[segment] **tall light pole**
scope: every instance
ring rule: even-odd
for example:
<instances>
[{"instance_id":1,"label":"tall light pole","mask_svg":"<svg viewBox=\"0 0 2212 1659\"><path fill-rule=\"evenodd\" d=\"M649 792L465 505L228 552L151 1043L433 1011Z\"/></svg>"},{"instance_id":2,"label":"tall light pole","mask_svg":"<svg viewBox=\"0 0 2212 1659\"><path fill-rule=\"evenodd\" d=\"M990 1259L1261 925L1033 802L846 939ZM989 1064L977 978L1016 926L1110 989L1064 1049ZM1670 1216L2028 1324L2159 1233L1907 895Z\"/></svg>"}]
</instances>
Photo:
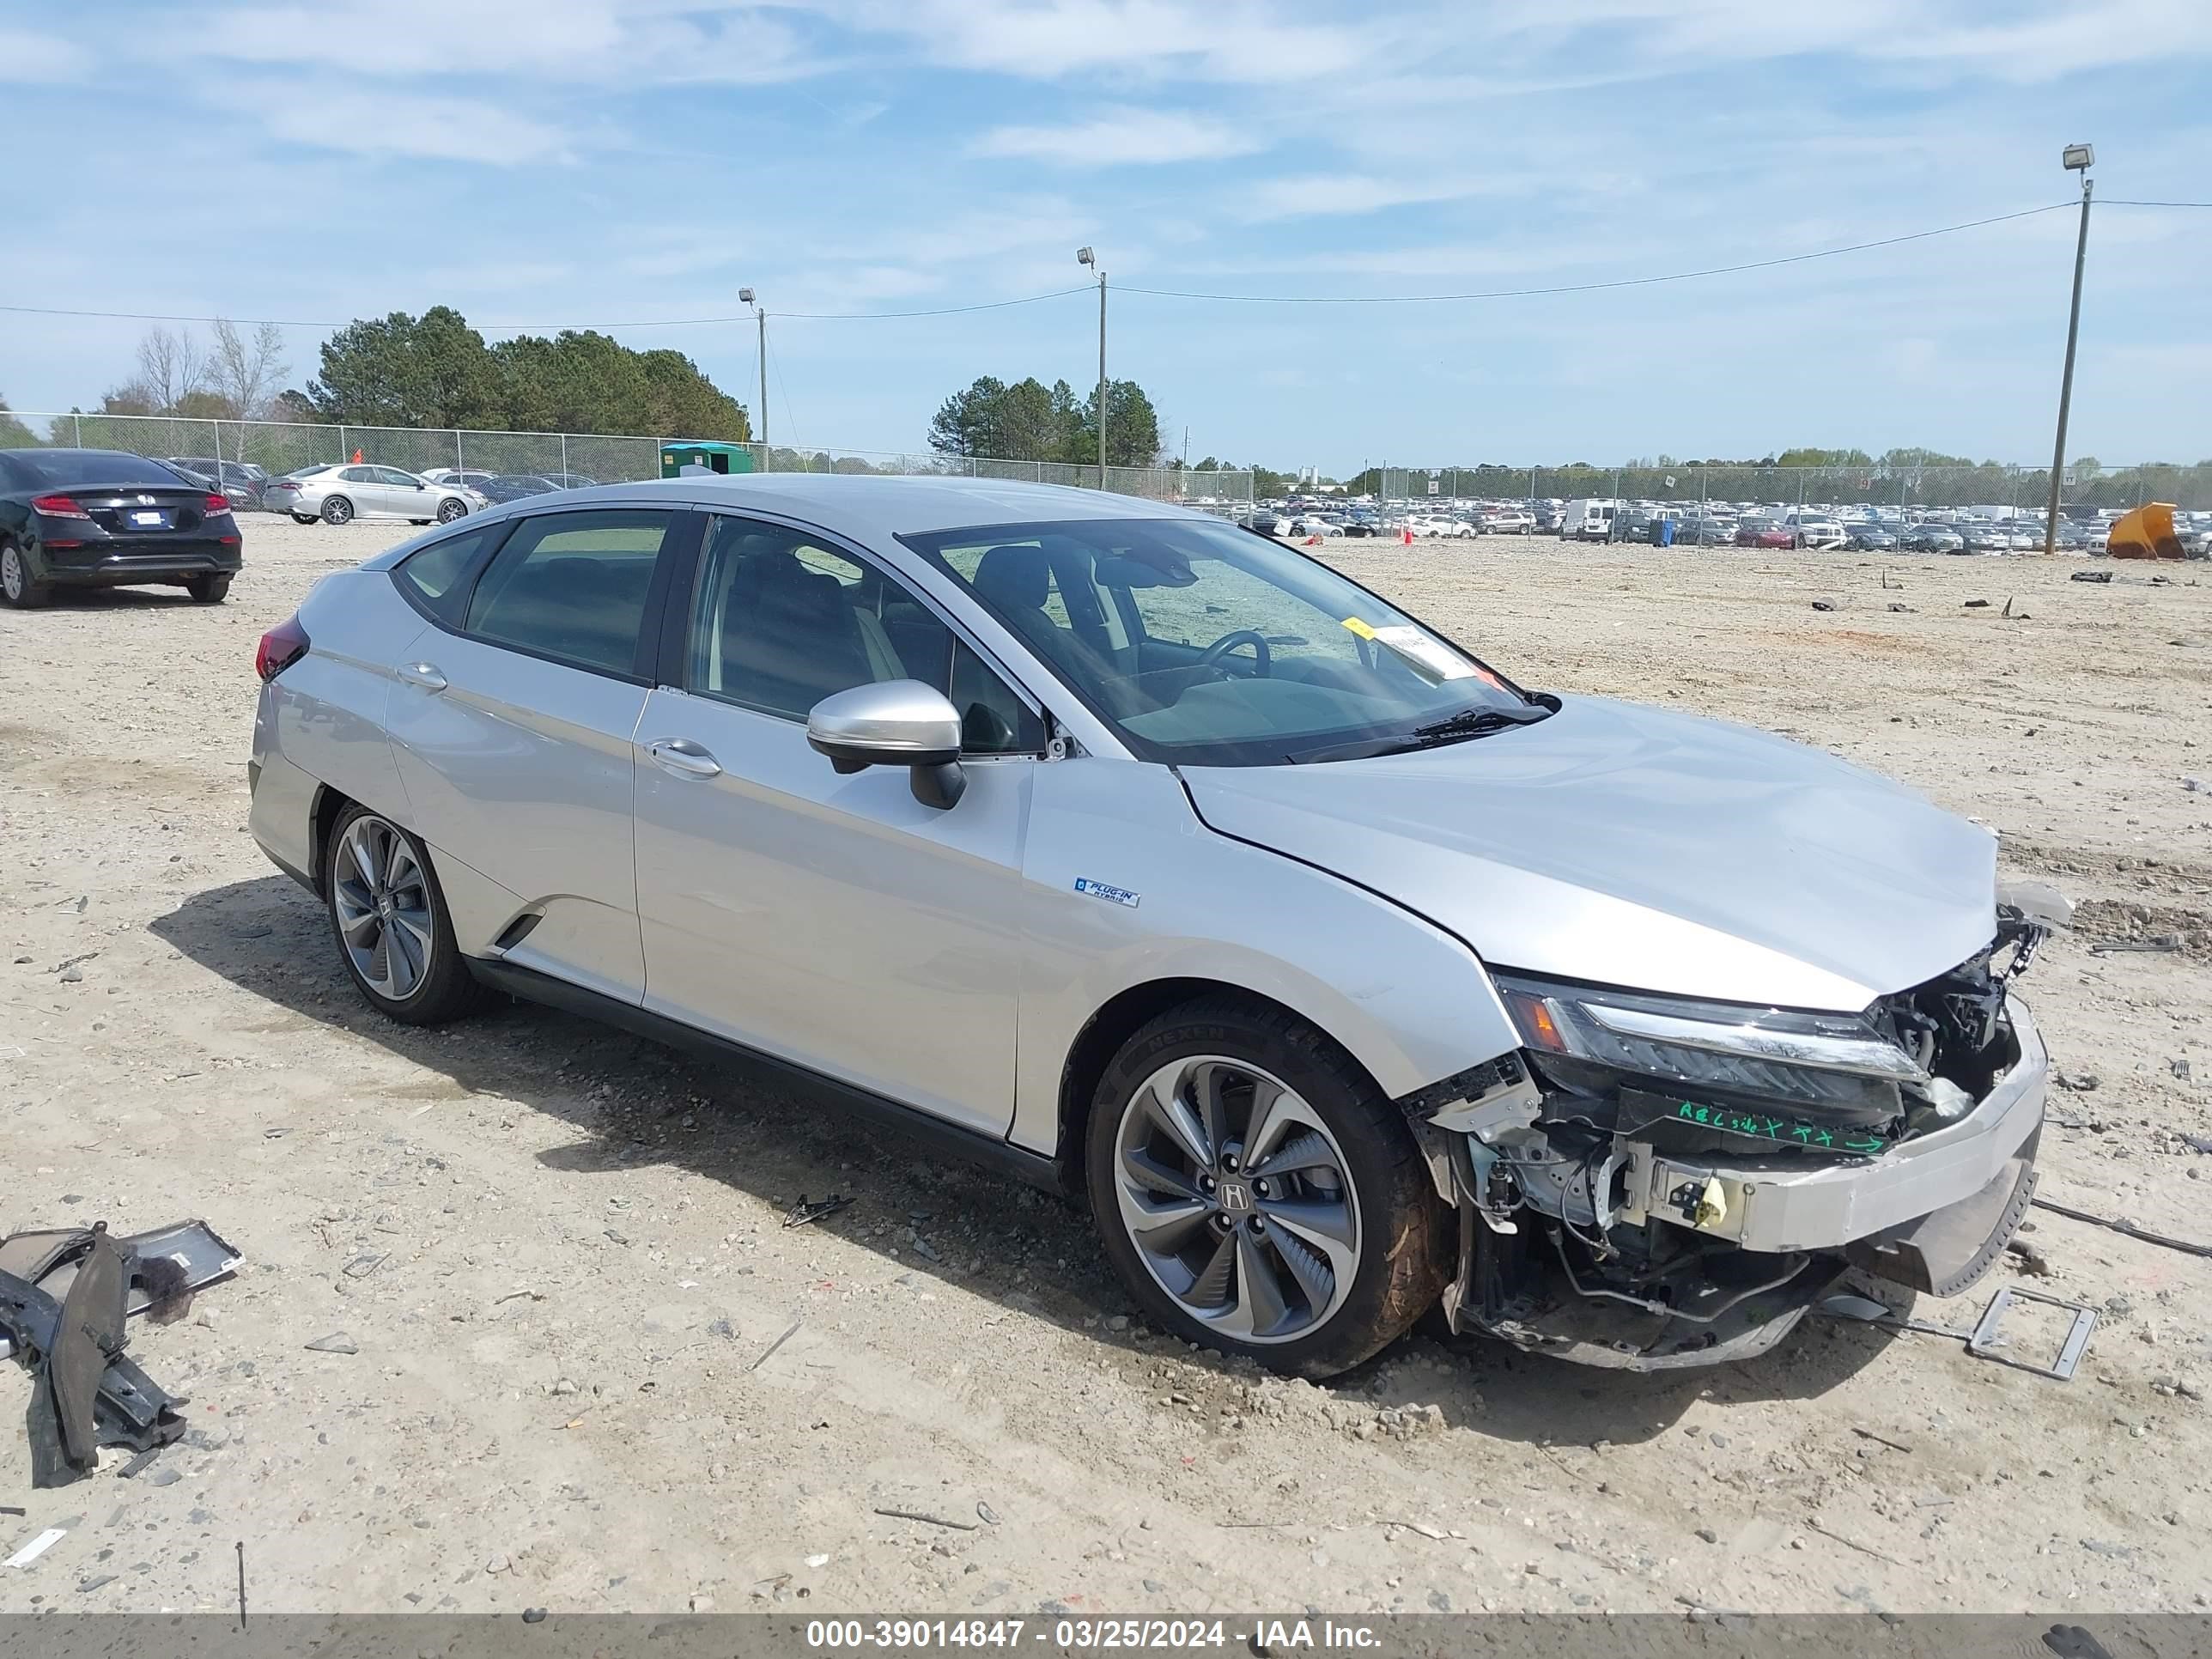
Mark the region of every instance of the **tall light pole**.
<instances>
[{"instance_id":1,"label":"tall light pole","mask_svg":"<svg viewBox=\"0 0 2212 1659\"><path fill-rule=\"evenodd\" d=\"M2094 147L2087 143L2067 145L2062 152L2063 167L2081 173L2081 204L2065 357L2058 410L2054 458L2050 479L2045 555L2055 554L2073 378L2093 185L2088 172L2094 161Z\"/></svg>"},{"instance_id":2,"label":"tall light pole","mask_svg":"<svg viewBox=\"0 0 2212 1659\"><path fill-rule=\"evenodd\" d=\"M1107 276L1097 263L1094 250L1086 245L1077 251L1078 264L1097 270L1099 295L1099 363L1097 402L1098 444L1099 487L1103 491L1107 482L1107 402L1108 386L1106 357L1107 294Z\"/></svg>"},{"instance_id":3,"label":"tall light pole","mask_svg":"<svg viewBox=\"0 0 2212 1659\"><path fill-rule=\"evenodd\" d=\"M759 401L757 427L757 440L763 449L763 470L767 471L768 418L767 373L765 354L765 312L758 304L754 289L740 288L738 297L741 302L752 306L756 313L757 330L757 352L759 379Z\"/></svg>"}]
</instances>

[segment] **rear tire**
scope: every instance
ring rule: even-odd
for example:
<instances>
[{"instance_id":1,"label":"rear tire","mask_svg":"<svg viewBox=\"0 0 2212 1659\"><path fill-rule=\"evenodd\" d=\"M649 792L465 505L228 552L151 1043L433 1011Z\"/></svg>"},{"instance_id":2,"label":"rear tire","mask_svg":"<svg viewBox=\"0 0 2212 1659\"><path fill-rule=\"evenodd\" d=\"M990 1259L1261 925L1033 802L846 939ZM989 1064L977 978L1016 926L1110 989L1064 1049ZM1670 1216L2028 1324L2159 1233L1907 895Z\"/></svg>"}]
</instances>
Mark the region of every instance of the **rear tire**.
<instances>
[{"instance_id":1,"label":"rear tire","mask_svg":"<svg viewBox=\"0 0 2212 1659\"><path fill-rule=\"evenodd\" d=\"M331 830L321 872L329 915L343 965L372 1008L397 1022L422 1025L447 1024L483 1006L489 994L471 973L456 945L447 906L425 847L416 836L356 803L343 808Z\"/></svg>"},{"instance_id":2,"label":"rear tire","mask_svg":"<svg viewBox=\"0 0 2212 1659\"><path fill-rule=\"evenodd\" d=\"M320 515L324 522L332 526L342 526L350 521L355 516L354 507L348 498L343 495L332 495L324 501Z\"/></svg>"},{"instance_id":3,"label":"rear tire","mask_svg":"<svg viewBox=\"0 0 2212 1659\"><path fill-rule=\"evenodd\" d=\"M1415 1143L1396 1109L1358 1066L1326 1035L1286 1012L1228 995L1197 1001L1155 1018L1128 1040L1097 1083L1086 1131L1086 1188L1105 1256L1149 1319L1182 1340L1293 1374L1323 1377L1357 1364L1399 1336L1438 1300L1450 1261L1447 1218Z\"/></svg>"},{"instance_id":4,"label":"rear tire","mask_svg":"<svg viewBox=\"0 0 2212 1659\"><path fill-rule=\"evenodd\" d=\"M33 580L27 560L12 544L0 544L0 602L14 609L41 608L50 602L52 593L52 585Z\"/></svg>"},{"instance_id":5,"label":"rear tire","mask_svg":"<svg viewBox=\"0 0 2212 1659\"><path fill-rule=\"evenodd\" d=\"M220 605L224 601L231 586L232 576L225 574L195 578L185 583L186 590L194 602L203 605Z\"/></svg>"}]
</instances>

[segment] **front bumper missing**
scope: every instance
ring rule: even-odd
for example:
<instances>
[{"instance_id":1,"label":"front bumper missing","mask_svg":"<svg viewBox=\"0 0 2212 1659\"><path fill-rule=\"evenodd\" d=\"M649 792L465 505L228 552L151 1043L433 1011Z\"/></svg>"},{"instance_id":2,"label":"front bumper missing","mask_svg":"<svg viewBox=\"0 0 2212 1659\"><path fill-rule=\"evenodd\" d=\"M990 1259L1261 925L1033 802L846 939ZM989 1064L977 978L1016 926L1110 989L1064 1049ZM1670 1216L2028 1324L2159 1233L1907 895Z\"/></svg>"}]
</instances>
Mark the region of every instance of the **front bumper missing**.
<instances>
[{"instance_id":1,"label":"front bumper missing","mask_svg":"<svg viewBox=\"0 0 2212 1659\"><path fill-rule=\"evenodd\" d=\"M1850 1265L1933 1295L1954 1296L1977 1282L2001 1256L2032 1201L2050 1061L2027 1009L2014 998L2007 1007L2019 1055L2004 1077L1960 1120L1894 1146L1878 1157L1820 1164L1784 1155L1692 1158L1658 1152L1650 1143L1623 1136L1615 1144L1620 1199L1610 1224L1680 1229L1716 1243L1731 1273L1674 1306L1630 1297L1578 1273L1556 1230L1526 1207L1510 1220L1481 1207L1464 1136L1451 1159L1461 1222L1460 1273L1444 1296L1444 1313L1455 1331L1479 1331L1577 1363L1648 1372L1753 1358L1781 1340ZM1563 1293L1528 1294L1539 1281Z\"/></svg>"}]
</instances>

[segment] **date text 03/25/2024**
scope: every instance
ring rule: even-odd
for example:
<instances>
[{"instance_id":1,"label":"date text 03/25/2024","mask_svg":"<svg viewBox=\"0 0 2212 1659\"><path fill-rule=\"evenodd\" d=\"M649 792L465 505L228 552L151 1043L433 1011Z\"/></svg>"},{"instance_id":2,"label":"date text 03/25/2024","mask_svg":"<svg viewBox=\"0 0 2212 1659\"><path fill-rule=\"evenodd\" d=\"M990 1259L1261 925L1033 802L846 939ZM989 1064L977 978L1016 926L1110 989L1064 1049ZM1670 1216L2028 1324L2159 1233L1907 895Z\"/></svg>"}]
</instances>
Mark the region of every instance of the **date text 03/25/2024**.
<instances>
[{"instance_id":1,"label":"date text 03/25/2024","mask_svg":"<svg viewBox=\"0 0 2212 1659\"><path fill-rule=\"evenodd\" d=\"M805 1632L808 1647L822 1650L915 1650L975 1648L1023 1649L1033 1644L1060 1653L1204 1650L1235 1646L1267 1654L1300 1650L1359 1651L1382 1646L1382 1632L1370 1623L1299 1618L1230 1621L1217 1618L1065 1617L1053 1620L1005 1619L830 1619L809 1621Z\"/></svg>"}]
</instances>

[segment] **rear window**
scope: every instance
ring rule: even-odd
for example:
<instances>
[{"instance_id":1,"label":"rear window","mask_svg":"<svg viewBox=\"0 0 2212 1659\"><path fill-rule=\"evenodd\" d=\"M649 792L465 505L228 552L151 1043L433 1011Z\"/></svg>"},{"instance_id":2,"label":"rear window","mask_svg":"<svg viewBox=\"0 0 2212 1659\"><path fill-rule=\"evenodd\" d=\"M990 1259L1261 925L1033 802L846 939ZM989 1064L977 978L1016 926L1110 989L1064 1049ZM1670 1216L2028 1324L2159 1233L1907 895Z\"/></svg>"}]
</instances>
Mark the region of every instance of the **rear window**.
<instances>
[{"instance_id":1,"label":"rear window","mask_svg":"<svg viewBox=\"0 0 2212 1659\"><path fill-rule=\"evenodd\" d=\"M173 489L185 482L176 471L160 462L125 453L84 450L18 450L10 453L9 460L33 486L68 489L108 485L144 485Z\"/></svg>"}]
</instances>

